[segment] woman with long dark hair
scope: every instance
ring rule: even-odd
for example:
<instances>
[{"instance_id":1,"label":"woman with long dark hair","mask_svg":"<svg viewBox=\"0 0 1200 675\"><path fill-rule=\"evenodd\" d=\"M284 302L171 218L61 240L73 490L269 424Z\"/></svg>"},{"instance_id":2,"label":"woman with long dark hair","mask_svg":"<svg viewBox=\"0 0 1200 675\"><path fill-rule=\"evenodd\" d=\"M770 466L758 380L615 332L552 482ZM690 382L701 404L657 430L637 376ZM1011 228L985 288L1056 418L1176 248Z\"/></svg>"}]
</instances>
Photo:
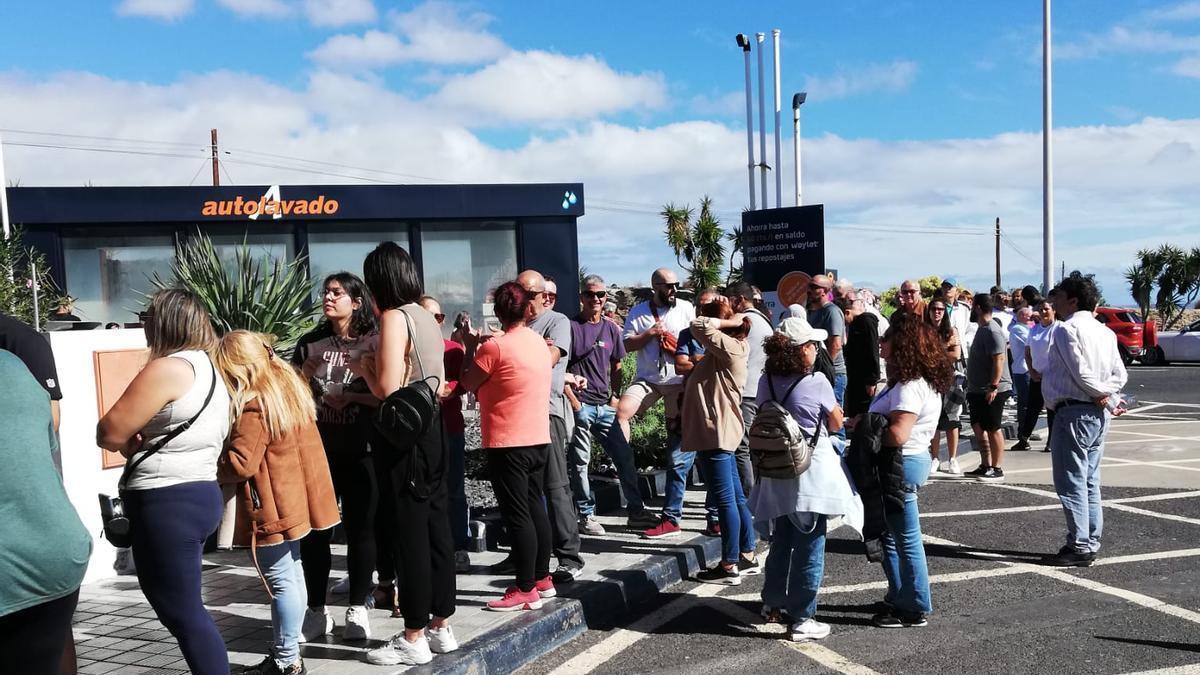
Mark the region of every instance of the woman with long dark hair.
<instances>
[{"instance_id":1,"label":"woman with long dark hair","mask_svg":"<svg viewBox=\"0 0 1200 675\"><path fill-rule=\"evenodd\" d=\"M322 285L322 323L300 339L291 359L300 368L316 400L316 424L322 440L336 492L341 501L343 524L346 534L349 589L342 640L366 640L371 636L366 605L377 557L375 524L379 495L374 465L370 450L371 416L380 401L370 392L364 379L351 372L348 366L352 353L373 350L378 339L373 302L362 280L347 271L328 275ZM335 621L325 606L331 563L330 542L332 530L315 530L302 540L301 549L308 602L302 633L305 640L315 640L331 631Z\"/></svg>"},{"instance_id":2,"label":"woman with long dark hair","mask_svg":"<svg viewBox=\"0 0 1200 675\"><path fill-rule=\"evenodd\" d=\"M473 360L461 376L460 385L478 396L483 447L487 453L489 473L504 524L512 541L512 556L516 569L516 579L501 598L487 603L489 611L514 611L540 609L543 599L557 595L549 569L552 544L550 523L544 500L544 470L550 445L549 410L551 370L555 359L544 338L526 326L526 320L535 315L531 303L542 303L542 293L527 291L518 282L506 282L494 291L494 311L501 324L501 334L480 341Z\"/></svg>"},{"instance_id":3,"label":"woman with long dark hair","mask_svg":"<svg viewBox=\"0 0 1200 675\"><path fill-rule=\"evenodd\" d=\"M437 409L428 429L410 447L395 447L377 435L374 456L381 501L380 515L395 534L391 545L400 576L398 583L405 628L383 647L368 652L368 662L384 665L429 663L433 653L446 653L459 648L447 619L454 613L455 589L454 547L450 527L446 476L448 460L440 413ZM442 336L434 316L417 303L424 293L416 265L406 251L393 242L383 242L364 260L364 278L378 309L379 334L377 351L350 359L351 370L363 376L373 394L381 400L408 385L424 380L437 393L445 383Z\"/></svg>"},{"instance_id":4,"label":"woman with long dark hair","mask_svg":"<svg viewBox=\"0 0 1200 675\"><path fill-rule=\"evenodd\" d=\"M130 532L139 585L162 623L178 641L190 671L202 675L228 675L229 667L225 644L201 597L201 555L205 540L217 529L225 504L217 480L217 461L230 428L230 396L210 357L218 342L209 314L199 296L185 289L164 289L153 294L143 322L151 358L97 426L97 445L123 454L129 461L119 489L131 528ZM177 433L191 419L191 425Z\"/></svg>"},{"instance_id":5,"label":"woman with long dark hair","mask_svg":"<svg viewBox=\"0 0 1200 675\"><path fill-rule=\"evenodd\" d=\"M927 566L921 535L916 493L928 479L930 462L929 445L941 411L941 395L950 388L955 374L946 355L946 345L935 330L913 312L895 312L889 328L881 340L881 352L887 367L887 383L870 407L870 412L887 416L889 424L883 434L883 448L900 450L903 470L904 507L902 511L886 513L887 532L883 536L883 568L888 581L888 590L884 600L887 610L872 619L876 626L891 628L928 625L927 615L932 611Z\"/></svg>"},{"instance_id":6,"label":"woman with long dark hair","mask_svg":"<svg viewBox=\"0 0 1200 675\"><path fill-rule=\"evenodd\" d=\"M962 358L961 337L951 322L946 302L943 296L936 296L927 306L924 319L936 331L939 338L945 345L946 356L954 368L955 376L954 386L943 396L943 404L936 429L931 440L930 449L932 460L930 471L931 476L939 471L952 474L961 474L957 456L961 424L960 417L965 395L961 385L965 382L965 363ZM947 459L939 464L940 434L943 430L946 434L947 450Z\"/></svg>"}]
</instances>

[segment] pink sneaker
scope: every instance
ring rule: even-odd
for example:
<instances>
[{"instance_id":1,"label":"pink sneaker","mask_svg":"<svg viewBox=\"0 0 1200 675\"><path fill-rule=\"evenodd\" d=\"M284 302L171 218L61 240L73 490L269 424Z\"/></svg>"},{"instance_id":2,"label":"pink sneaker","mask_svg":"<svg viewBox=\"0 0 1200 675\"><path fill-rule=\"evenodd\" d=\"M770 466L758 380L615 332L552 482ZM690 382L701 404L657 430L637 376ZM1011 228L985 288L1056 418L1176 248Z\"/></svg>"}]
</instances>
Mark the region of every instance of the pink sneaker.
<instances>
[{"instance_id":1,"label":"pink sneaker","mask_svg":"<svg viewBox=\"0 0 1200 675\"><path fill-rule=\"evenodd\" d=\"M536 589L526 592L522 592L516 586L508 587L502 599L487 602L487 609L493 611L507 612L525 610L536 610L542 607L541 598Z\"/></svg>"},{"instance_id":2,"label":"pink sneaker","mask_svg":"<svg viewBox=\"0 0 1200 675\"><path fill-rule=\"evenodd\" d=\"M546 577L535 582L535 590L539 597L544 599L548 598L552 598L556 596L556 590L551 576L546 576Z\"/></svg>"}]
</instances>

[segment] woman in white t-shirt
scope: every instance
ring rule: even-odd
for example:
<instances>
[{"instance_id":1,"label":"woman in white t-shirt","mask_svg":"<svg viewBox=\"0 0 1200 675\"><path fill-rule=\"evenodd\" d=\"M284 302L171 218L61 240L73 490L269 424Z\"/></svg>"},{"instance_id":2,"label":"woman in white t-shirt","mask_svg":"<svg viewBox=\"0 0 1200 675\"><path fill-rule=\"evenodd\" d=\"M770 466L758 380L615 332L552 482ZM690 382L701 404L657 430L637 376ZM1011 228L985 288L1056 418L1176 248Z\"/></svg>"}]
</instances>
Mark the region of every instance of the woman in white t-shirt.
<instances>
[{"instance_id":1,"label":"woman in white t-shirt","mask_svg":"<svg viewBox=\"0 0 1200 675\"><path fill-rule=\"evenodd\" d=\"M874 617L872 622L879 627L892 628L927 625L927 614L932 611L927 565L922 541L917 504L917 491L927 481L932 460L929 452L930 442L936 430L942 406L941 395L951 387L954 375L944 342L933 328L913 313L897 312L888 330L881 339L881 353L887 365L887 387L878 393L868 411L889 417L889 425L883 436L884 448L901 448L904 478L905 506L901 513L885 514L888 530L884 537L883 569L889 583L885 600L888 610Z\"/></svg>"}]
</instances>

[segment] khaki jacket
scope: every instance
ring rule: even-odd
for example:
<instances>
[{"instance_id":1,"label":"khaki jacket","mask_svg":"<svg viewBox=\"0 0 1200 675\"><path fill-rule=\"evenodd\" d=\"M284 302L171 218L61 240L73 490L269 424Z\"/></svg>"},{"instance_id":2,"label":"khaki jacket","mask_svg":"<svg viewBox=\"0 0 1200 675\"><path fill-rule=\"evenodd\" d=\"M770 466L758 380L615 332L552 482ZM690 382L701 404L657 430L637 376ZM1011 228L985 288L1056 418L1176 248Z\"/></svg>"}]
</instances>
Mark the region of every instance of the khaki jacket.
<instances>
[{"instance_id":1,"label":"khaki jacket","mask_svg":"<svg viewBox=\"0 0 1200 675\"><path fill-rule=\"evenodd\" d=\"M315 422L272 442L258 401L250 401L236 421L218 463L218 480L223 483L237 483L237 522L235 530L235 544L264 546L301 539L313 529L325 530L341 522L328 463Z\"/></svg>"},{"instance_id":2,"label":"khaki jacket","mask_svg":"<svg viewBox=\"0 0 1200 675\"><path fill-rule=\"evenodd\" d=\"M746 341L731 337L714 328L715 320L700 316L691 323L692 334L705 348L705 355L688 376L685 382L681 412L682 428L682 450L687 451L716 450L735 451L744 436L744 426L741 408L743 386L746 381L749 346Z\"/></svg>"}]
</instances>

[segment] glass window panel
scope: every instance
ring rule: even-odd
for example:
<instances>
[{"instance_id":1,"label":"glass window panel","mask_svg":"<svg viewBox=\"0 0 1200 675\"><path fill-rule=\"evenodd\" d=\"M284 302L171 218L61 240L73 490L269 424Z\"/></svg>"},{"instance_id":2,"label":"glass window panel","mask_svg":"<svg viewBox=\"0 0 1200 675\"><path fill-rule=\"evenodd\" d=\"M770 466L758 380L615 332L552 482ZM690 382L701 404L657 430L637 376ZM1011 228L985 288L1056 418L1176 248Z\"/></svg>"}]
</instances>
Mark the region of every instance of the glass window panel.
<instances>
[{"instance_id":1,"label":"glass window panel","mask_svg":"<svg viewBox=\"0 0 1200 675\"><path fill-rule=\"evenodd\" d=\"M249 246L253 259L260 259L265 256L285 262L290 262L294 256L294 237L290 228L268 232L229 228L214 228L210 226L203 229L210 238L217 252L229 271L234 271L237 250L245 243Z\"/></svg>"},{"instance_id":2,"label":"glass window panel","mask_svg":"<svg viewBox=\"0 0 1200 675\"><path fill-rule=\"evenodd\" d=\"M124 323L137 321L136 313L144 306L144 294L152 293L153 287L149 279L155 272L166 281L171 277L170 267L174 252L173 239L171 235L154 235L102 234L90 231L85 235L64 234L63 239L66 291L77 298L76 313L86 321L113 322Z\"/></svg>"},{"instance_id":3,"label":"glass window panel","mask_svg":"<svg viewBox=\"0 0 1200 675\"><path fill-rule=\"evenodd\" d=\"M327 275L346 270L362 278L362 266L365 258L380 242L393 241L405 250L409 250L407 227L401 223L365 223L341 222L333 223L310 224L308 231L309 262L312 280L318 285Z\"/></svg>"},{"instance_id":4,"label":"glass window panel","mask_svg":"<svg viewBox=\"0 0 1200 675\"><path fill-rule=\"evenodd\" d=\"M421 241L423 282L426 293L437 298L447 319L443 325L443 334L448 337L453 328L454 319L460 311L470 312L474 327L484 326L485 304L490 315L490 291L505 281L514 279L517 273L516 227L514 222L485 221L468 223L422 223Z\"/></svg>"}]
</instances>

